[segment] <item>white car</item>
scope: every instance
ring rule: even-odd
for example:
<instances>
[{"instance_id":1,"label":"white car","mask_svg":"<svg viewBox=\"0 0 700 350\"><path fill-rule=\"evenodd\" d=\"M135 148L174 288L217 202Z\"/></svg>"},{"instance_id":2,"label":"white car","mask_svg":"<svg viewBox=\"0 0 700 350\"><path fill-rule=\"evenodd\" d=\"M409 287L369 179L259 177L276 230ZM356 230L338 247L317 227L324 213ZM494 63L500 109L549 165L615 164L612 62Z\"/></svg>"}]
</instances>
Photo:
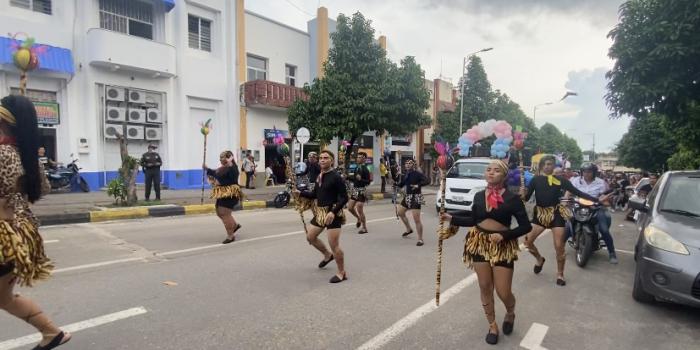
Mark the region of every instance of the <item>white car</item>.
<instances>
[{"instance_id":1,"label":"white car","mask_svg":"<svg viewBox=\"0 0 700 350\"><path fill-rule=\"evenodd\" d=\"M491 159L487 158L469 158L457 160L446 176L445 207L446 211L471 211L474 195L487 187L487 183L484 177L485 172ZM436 205L437 212L440 210L441 201L438 192L438 197Z\"/></svg>"}]
</instances>

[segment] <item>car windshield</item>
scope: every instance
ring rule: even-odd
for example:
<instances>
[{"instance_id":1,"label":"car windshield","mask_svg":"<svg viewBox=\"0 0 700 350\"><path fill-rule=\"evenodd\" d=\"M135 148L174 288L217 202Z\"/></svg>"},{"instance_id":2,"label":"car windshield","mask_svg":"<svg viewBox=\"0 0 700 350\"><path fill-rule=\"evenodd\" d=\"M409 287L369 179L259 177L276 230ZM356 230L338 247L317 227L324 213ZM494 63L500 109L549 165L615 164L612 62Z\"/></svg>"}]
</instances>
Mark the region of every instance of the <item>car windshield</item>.
<instances>
[{"instance_id":1,"label":"car windshield","mask_svg":"<svg viewBox=\"0 0 700 350\"><path fill-rule=\"evenodd\" d=\"M680 175L672 176L669 180L668 187L660 205L660 211L676 213L682 215L700 218L700 193L700 175L690 176L692 175Z\"/></svg>"},{"instance_id":2,"label":"car windshield","mask_svg":"<svg viewBox=\"0 0 700 350\"><path fill-rule=\"evenodd\" d=\"M484 175L487 167L488 167L488 163L472 163L462 162L456 164L451 168L446 176L448 178L465 178L480 179L484 179Z\"/></svg>"}]
</instances>

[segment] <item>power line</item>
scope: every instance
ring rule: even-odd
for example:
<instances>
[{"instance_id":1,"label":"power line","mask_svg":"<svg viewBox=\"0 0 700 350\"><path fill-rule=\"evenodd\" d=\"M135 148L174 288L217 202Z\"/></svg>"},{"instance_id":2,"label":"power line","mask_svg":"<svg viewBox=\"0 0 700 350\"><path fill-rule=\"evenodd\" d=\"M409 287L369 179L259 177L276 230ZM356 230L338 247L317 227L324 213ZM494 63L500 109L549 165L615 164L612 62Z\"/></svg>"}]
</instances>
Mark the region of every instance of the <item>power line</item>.
<instances>
[{"instance_id":1,"label":"power line","mask_svg":"<svg viewBox=\"0 0 700 350\"><path fill-rule=\"evenodd\" d=\"M314 14L312 14L306 11L302 8L297 5L290 0L285 0L286 2L301 12L309 16L314 17Z\"/></svg>"}]
</instances>

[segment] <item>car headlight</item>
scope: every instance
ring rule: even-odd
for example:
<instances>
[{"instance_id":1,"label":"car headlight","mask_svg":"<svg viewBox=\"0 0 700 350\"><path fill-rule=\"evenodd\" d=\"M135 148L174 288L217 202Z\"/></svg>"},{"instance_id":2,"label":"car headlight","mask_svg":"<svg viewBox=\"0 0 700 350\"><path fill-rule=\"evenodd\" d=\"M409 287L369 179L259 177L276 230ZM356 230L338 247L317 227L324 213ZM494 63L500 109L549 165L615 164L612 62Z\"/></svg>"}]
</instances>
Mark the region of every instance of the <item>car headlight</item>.
<instances>
[{"instance_id":1,"label":"car headlight","mask_svg":"<svg viewBox=\"0 0 700 350\"><path fill-rule=\"evenodd\" d=\"M665 232L658 229L652 226L648 226L644 231L644 236L648 244L659 249L660 249L674 253L685 255L689 255L689 252L685 246L680 242L671 237L670 235Z\"/></svg>"}]
</instances>

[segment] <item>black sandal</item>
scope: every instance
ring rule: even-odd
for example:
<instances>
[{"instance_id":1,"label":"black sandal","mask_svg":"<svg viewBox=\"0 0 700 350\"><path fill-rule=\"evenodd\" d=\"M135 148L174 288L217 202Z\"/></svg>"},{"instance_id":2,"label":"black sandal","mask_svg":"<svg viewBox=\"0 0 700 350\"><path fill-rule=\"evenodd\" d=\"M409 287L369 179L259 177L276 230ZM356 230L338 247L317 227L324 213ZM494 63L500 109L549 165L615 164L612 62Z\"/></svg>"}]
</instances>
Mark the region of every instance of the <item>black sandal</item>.
<instances>
[{"instance_id":1,"label":"black sandal","mask_svg":"<svg viewBox=\"0 0 700 350\"><path fill-rule=\"evenodd\" d=\"M329 263L334 260L334 256L332 254L331 256L328 260L324 260L320 262L318 266L319 268L323 268Z\"/></svg>"},{"instance_id":2,"label":"black sandal","mask_svg":"<svg viewBox=\"0 0 700 350\"><path fill-rule=\"evenodd\" d=\"M357 232L359 233L357 234L365 234L369 232L366 230L361 230Z\"/></svg>"},{"instance_id":3,"label":"black sandal","mask_svg":"<svg viewBox=\"0 0 700 350\"><path fill-rule=\"evenodd\" d=\"M238 230L242 228L242 225L241 224L237 224L236 228L234 229L233 234L235 234Z\"/></svg>"},{"instance_id":4,"label":"black sandal","mask_svg":"<svg viewBox=\"0 0 700 350\"><path fill-rule=\"evenodd\" d=\"M339 283L343 281L347 280L346 273L343 273L342 279L336 275L335 275L331 278L329 282L332 283Z\"/></svg>"},{"instance_id":5,"label":"black sandal","mask_svg":"<svg viewBox=\"0 0 700 350\"><path fill-rule=\"evenodd\" d=\"M556 284L560 286L564 286L566 285L566 281L562 278L558 277L556 281Z\"/></svg>"},{"instance_id":6,"label":"black sandal","mask_svg":"<svg viewBox=\"0 0 700 350\"><path fill-rule=\"evenodd\" d=\"M539 274L542 271L544 263L545 263L546 260L543 256L542 260L542 264L540 265L535 265L533 270L535 274Z\"/></svg>"},{"instance_id":7,"label":"black sandal","mask_svg":"<svg viewBox=\"0 0 700 350\"><path fill-rule=\"evenodd\" d=\"M225 239L226 240L222 241L222 244L227 244L231 243L235 241L235 235L234 237Z\"/></svg>"},{"instance_id":8,"label":"black sandal","mask_svg":"<svg viewBox=\"0 0 700 350\"><path fill-rule=\"evenodd\" d=\"M356 221L356 228L360 228L361 224L362 223L358 221L357 223Z\"/></svg>"},{"instance_id":9,"label":"black sandal","mask_svg":"<svg viewBox=\"0 0 700 350\"><path fill-rule=\"evenodd\" d=\"M419 240L416 244L416 246L422 246L424 245L424 241L423 240Z\"/></svg>"},{"instance_id":10,"label":"black sandal","mask_svg":"<svg viewBox=\"0 0 700 350\"><path fill-rule=\"evenodd\" d=\"M489 331L487 334L485 339L486 343L491 344L489 345L494 345L498 343L499 334L497 333L491 333L491 332L490 328Z\"/></svg>"},{"instance_id":11,"label":"black sandal","mask_svg":"<svg viewBox=\"0 0 700 350\"><path fill-rule=\"evenodd\" d=\"M414 232L412 231L414 230L409 230L408 232L404 232L402 235L402 237L406 237Z\"/></svg>"},{"instance_id":12,"label":"black sandal","mask_svg":"<svg viewBox=\"0 0 700 350\"><path fill-rule=\"evenodd\" d=\"M59 346L69 342L71 338L64 342L62 342L66 335L65 332L62 331L51 340L47 345L43 346L38 345L33 348L33 350L48 350L53 349Z\"/></svg>"},{"instance_id":13,"label":"black sandal","mask_svg":"<svg viewBox=\"0 0 700 350\"><path fill-rule=\"evenodd\" d=\"M510 322L504 320L502 326L503 332L505 335L509 335L512 333L514 326L514 320Z\"/></svg>"}]
</instances>

